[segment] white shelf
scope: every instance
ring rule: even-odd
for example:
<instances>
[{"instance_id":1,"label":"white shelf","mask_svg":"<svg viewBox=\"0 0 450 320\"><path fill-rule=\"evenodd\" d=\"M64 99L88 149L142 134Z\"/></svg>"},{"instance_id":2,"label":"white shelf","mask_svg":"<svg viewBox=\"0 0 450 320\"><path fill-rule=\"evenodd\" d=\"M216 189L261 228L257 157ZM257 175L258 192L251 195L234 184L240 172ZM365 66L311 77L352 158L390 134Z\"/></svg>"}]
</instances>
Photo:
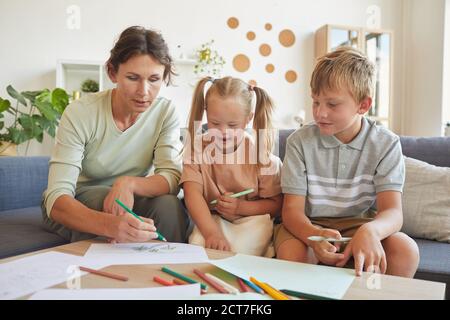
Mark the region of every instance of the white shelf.
<instances>
[{"instance_id":1,"label":"white shelf","mask_svg":"<svg viewBox=\"0 0 450 320\"><path fill-rule=\"evenodd\" d=\"M70 96L75 91L81 91L81 83L87 79L91 79L97 81L99 84L99 92L114 87L114 84L112 83L107 75L106 69L103 62L99 61L79 60L57 60L56 79L56 87L62 88L67 91Z\"/></svg>"}]
</instances>

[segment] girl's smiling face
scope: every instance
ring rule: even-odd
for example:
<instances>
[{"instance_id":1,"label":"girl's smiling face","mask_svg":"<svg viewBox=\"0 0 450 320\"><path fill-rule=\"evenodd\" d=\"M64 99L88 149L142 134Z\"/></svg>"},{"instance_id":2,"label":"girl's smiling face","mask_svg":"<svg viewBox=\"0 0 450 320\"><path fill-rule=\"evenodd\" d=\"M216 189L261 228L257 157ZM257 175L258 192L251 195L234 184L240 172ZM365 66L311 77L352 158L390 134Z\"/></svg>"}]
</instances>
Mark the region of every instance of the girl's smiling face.
<instances>
[{"instance_id":1,"label":"girl's smiling face","mask_svg":"<svg viewBox=\"0 0 450 320\"><path fill-rule=\"evenodd\" d=\"M243 137L244 130L253 117L253 113L247 114L246 108L242 106L236 98L232 97L223 98L214 93L212 93L208 98L206 112L209 137L214 137L214 143L223 150L225 145L229 146L233 146L233 150L238 145L239 145Z\"/></svg>"}]
</instances>

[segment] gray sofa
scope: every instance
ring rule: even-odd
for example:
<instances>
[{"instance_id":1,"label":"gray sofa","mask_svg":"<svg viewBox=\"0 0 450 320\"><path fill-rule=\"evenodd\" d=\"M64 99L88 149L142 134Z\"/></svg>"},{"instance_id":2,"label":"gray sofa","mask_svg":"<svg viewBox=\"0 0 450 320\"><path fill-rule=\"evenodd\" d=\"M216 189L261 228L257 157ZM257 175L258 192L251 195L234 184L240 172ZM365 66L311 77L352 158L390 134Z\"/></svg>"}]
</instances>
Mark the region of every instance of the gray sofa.
<instances>
[{"instance_id":1,"label":"gray sofa","mask_svg":"<svg viewBox=\"0 0 450 320\"><path fill-rule=\"evenodd\" d=\"M58 235L45 231L42 226L42 216L40 206L42 193L47 184L48 168L48 157L0 157L0 259L41 249L57 246L68 243ZM450 299L450 244L422 239L415 239L419 247L421 259L418 271L414 278L447 283L446 299ZM450 167L450 138L423 138L401 137L403 152L406 156L421 160L439 166ZM284 158L286 137L294 130L281 130L276 148L279 152L280 157Z\"/></svg>"}]
</instances>

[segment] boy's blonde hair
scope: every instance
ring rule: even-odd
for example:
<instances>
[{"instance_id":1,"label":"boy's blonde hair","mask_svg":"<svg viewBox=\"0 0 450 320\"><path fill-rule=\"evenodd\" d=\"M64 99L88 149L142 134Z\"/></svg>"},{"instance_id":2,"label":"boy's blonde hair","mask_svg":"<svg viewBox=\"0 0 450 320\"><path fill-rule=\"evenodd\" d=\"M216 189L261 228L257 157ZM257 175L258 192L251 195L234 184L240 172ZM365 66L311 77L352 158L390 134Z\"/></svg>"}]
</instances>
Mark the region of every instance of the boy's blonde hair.
<instances>
[{"instance_id":1,"label":"boy's blonde hair","mask_svg":"<svg viewBox=\"0 0 450 320\"><path fill-rule=\"evenodd\" d=\"M211 95L215 94L224 99L231 97L235 98L245 111L246 115L250 114L252 109L253 91L256 99L253 123L253 128L256 133L256 143L258 164L266 164L273 147L272 124L272 114L274 106L272 100L266 92L266 91L259 87L250 85L240 79L231 77L227 77L216 79L209 77L205 77L199 81L194 91L189 119L189 133L192 139L198 132L198 128L193 125L202 121L204 113L207 108L208 100ZM212 83L208 90L204 93L205 86L208 82ZM260 136L260 129L266 129L261 132Z\"/></svg>"},{"instance_id":2,"label":"boy's blonde hair","mask_svg":"<svg viewBox=\"0 0 450 320\"><path fill-rule=\"evenodd\" d=\"M312 75L310 83L312 94L319 95L322 90L331 90L348 89L357 103L368 97L373 97L374 89L374 78L376 70L374 64L361 52L351 47L339 47L338 49L319 58Z\"/></svg>"}]
</instances>

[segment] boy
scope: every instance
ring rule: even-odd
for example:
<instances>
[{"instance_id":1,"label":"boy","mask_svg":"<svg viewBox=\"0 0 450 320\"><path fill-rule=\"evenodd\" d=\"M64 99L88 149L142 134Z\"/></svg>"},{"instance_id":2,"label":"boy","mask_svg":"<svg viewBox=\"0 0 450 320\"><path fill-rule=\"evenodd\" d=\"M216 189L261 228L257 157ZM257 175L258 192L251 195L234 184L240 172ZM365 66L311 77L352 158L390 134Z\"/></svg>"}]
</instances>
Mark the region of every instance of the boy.
<instances>
[{"instance_id":1,"label":"boy","mask_svg":"<svg viewBox=\"0 0 450 320\"><path fill-rule=\"evenodd\" d=\"M399 137L363 116L371 108L375 67L363 54L351 48L341 48L320 58L312 75L311 84L314 123L297 130L287 140L286 154L283 165L281 183L284 199L282 212L283 224L275 228L275 246L277 258L308 263L319 263L340 267L345 266L353 255L356 275L361 275L363 271L385 273L398 276L413 277L417 269L419 258L418 247L412 239L399 231L402 225L401 195L404 179L404 164ZM309 240L310 235L338 239L344 236L353 238L341 253L339 242L317 241Z\"/></svg>"}]
</instances>

